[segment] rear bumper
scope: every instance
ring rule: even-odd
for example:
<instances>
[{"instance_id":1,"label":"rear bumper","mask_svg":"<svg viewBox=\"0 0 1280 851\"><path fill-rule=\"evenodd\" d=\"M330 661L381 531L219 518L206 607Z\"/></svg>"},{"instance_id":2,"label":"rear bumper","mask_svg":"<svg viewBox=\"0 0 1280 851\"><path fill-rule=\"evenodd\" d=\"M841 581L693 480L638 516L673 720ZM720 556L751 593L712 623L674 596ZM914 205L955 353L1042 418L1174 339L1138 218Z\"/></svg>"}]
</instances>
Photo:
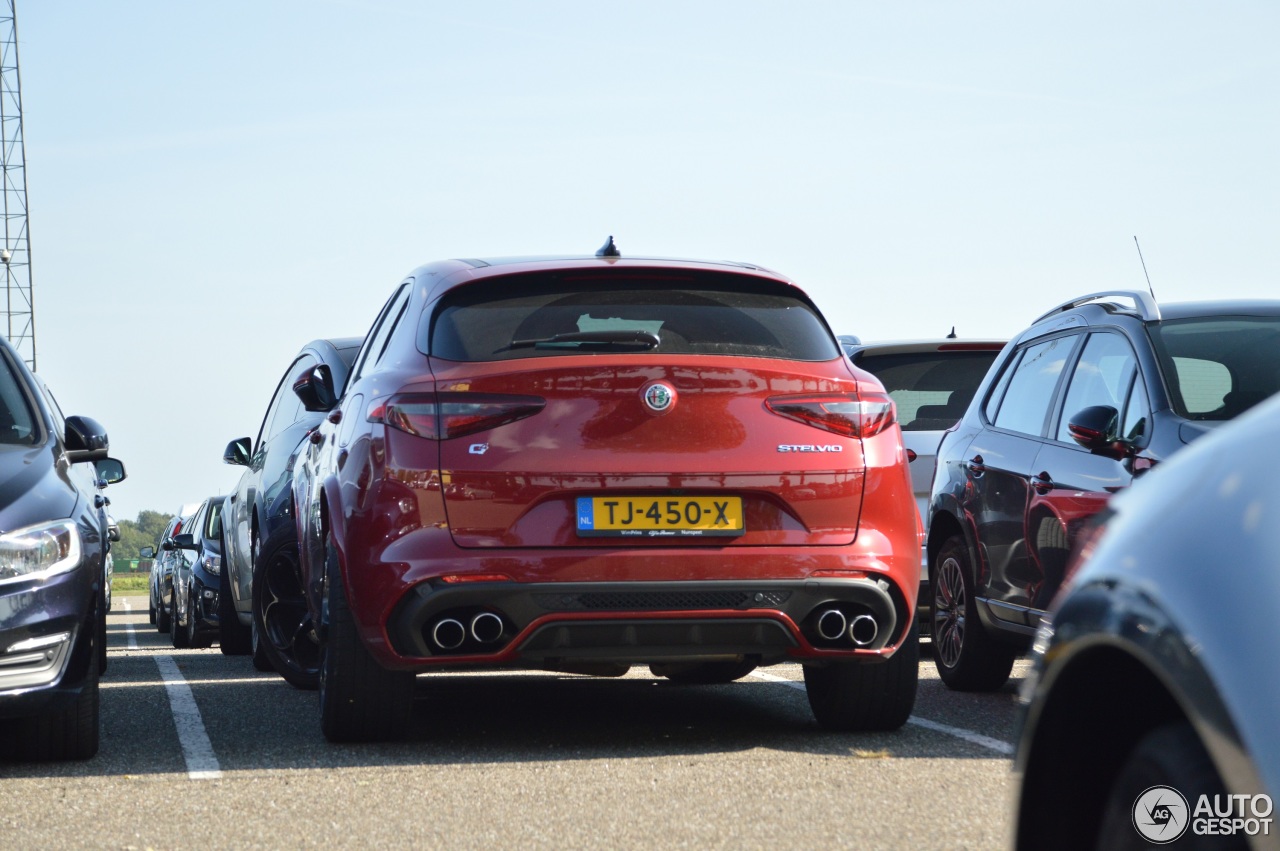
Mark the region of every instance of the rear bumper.
<instances>
[{"instance_id":1,"label":"rear bumper","mask_svg":"<svg viewBox=\"0 0 1280 851\"><path fill-rule=\"evenodd\" d=\"M628 664L751 656L764 665L786 661L891 655L911 614L906 599L886 578L885 577L756 581L536 583L482 582L451 585L436 581L416 585L401 601L386 624L391 651L379 660L389 666L428 669L451 666L520 665L531 667L558 667L580 662L618 662Z\"/></svg>"}]
</instances>

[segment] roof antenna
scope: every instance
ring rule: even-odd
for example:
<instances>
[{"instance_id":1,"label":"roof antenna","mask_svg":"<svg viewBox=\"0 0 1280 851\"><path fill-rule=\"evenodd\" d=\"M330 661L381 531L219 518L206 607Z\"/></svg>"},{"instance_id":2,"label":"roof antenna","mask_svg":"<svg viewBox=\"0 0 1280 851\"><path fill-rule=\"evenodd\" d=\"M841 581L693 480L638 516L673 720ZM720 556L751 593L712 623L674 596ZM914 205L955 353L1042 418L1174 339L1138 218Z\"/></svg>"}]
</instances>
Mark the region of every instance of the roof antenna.
<instances>
[{"instance_id":1,"label":"roof antenna","mask_svg":"<svg viewBox=\"0 0 1280 851\"><path fill-rule=\"evenodd\" d=\"M957 339L956 329L954 325L953 325L951 330L949 334L947 335L946 339Z\"/></svg>"},{"instance_id":2,"label":"roof antenna","mask_svg":"<svg viewBox=\"0 0 1280 851\"><path fill-rule=\"evenodd\" d=\"M1156 298L1154 292L1140 247L1136 234L1134 237L1135 245L1137 248L1144 273L1153 301Z\"/></svg>"},{"instance_id":3,"label":"roof antenna","mask_svg":"<svg viewBox=\"0 0 1280 851\"><path fill-rule=\"evenodd\" d=\"M606 243L596 252L595 256L600 257L621 257L620 251L616 245L611 234Z\"/></svg>"}]
</instances>

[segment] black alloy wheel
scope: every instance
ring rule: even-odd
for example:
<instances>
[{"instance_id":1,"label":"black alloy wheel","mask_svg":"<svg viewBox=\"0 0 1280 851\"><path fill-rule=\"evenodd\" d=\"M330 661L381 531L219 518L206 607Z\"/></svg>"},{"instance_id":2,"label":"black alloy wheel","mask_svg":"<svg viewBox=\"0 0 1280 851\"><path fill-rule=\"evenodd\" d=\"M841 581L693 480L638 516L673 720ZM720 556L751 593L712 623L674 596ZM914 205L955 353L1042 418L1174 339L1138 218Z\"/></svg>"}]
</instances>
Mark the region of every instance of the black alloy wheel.
<instances>
[{"instance_id":1,"label":"black alloy wheel","mask_svg":"<svg viewBox=\"0 0 1280 851\"><path fill-rule=\"evenodd\" d=\"M951 536L941 547L931 574L932 588L932 637L935 659L940 678L948 688L961 691L993 691L999 689L1008 679L1018 652L1011 646L1003 644L989 636L979 617L967 546L962 536Z\"/></svg>"},{"instance_id":2,"label":"black alloy wheel","mask_svg":"<svg viewBox=\"0 0 1280 851\"><path fill-rule=\"evenodd\" d=\"M290 684L301 689L316 689L319 683L320 651L317 636L306 603L301 580L296 533L287 524L262 543L259 557L254 566L252 605L259 647L278 673Z\"/></svg>"}]
</instances>

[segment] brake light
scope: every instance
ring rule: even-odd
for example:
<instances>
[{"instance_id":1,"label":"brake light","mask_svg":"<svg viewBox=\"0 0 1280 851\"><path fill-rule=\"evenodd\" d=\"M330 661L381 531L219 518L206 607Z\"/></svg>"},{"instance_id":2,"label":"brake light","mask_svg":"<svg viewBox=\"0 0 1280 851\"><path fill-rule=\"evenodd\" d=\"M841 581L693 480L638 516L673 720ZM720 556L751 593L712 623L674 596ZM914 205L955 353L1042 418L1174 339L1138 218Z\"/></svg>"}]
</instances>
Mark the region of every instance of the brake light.
<instances>
[{"instance_id":1,"label":"brake light","mask_svg":"<svg viewBox=\"0 0 1280 851\"><path fill-rule=\"evenodd\" d=\"M433 394L402 394L375 401L368 408L366 418L420 437L443 440L491 429L537 414L545 407L546 401L540 397L460 392L440 392Z\"/></svg>"},{"instance_id":2,"label":"brake light","mask_svg":"<svg viewBox=\"0 0 1280 851\"><path fill-rule=\"evenodd\" d=\"M766 407L775 414L830 432L849 437L866 438L884 431L896 421L896 411L893 401L886 395L879 393L865 393L860 396L855 394L817 394L773 397L766 400Z\"/></svg>"}]
</instances>

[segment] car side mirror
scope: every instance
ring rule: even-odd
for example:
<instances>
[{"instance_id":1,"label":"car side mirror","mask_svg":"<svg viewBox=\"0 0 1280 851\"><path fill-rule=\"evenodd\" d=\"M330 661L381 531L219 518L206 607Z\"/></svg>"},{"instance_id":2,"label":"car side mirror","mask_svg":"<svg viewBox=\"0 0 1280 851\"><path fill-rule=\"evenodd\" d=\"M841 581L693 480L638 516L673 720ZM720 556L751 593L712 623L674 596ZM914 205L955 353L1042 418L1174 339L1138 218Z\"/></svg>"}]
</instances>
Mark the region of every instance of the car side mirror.
<instances>
[{"instance_id":1,"label":"car side mirror","mask_svg":"<svg viewBox=\"0 0 1280 851\"><path fill-rule=\"evenodd\" d=\"M139 557L142 559L154 559L155 555L155 549L150 546L140 548Z\"/></svg>"},{"instance_id":2,"label":"car side mirror","mask_svg":"<svg viewBox=\"0 0 1280 851\"><path fill-rule=\"evenodd\" d=\"M68 460L72 463L97 461L107 458L109 447L109 441L105 428L91 418L79 416L68 416L65 422L64 444Z\"/></svg>"},{"instance_id":3,"label":"car side mirror","mask_svg":"<svg viewBox=\"0 0 1280 851\"><path fill-rule=\"evenodd\" d=\"M1071 417L1068 422L1068 430L1072 438L1080 445L1093 453L1117 459L1123 458L1130 454L1131 447L1118 436L1119 422L1119 412L1115 407L1103 405L1084 408Z\"/></svg>"},{"instance_id":4,"label":"car side mirror","mask_svg":"<svg viewBox=\"0 0 1280 851\"><path fill-rule=\"evenodd\" d=\"M171 540L173 548L188 550L195 550L199 549L199 545L195 543L193 535L185 533L174 536Z\"/></svg>"},{"instance_id":5,"label":"car side mirror","mask_svg":"<svg viewBox=\"0 0 1280 851\"><path fill-rule=\"evenodd\" d=\"M335 406L337 399L330 368L324 364L320 364L305 373L296 380L292 388L294 392L301 400L305 409L312 412L327 412Z\"/></svg>"},{"instance_id":6,"label":"car side mirror","mask_svg":"<svg viewBox=\"0 0 1280 851\"><path fill-rule=\"evenodd\" d=\"M250 456L252 443L250 437L243 437L230 442L225 449L223 457L224 463L241 466L248 466L250 462Z\"/></svg>"},{"instance_id":7,"label":"car side mirror","mask_svg":"<svg viewBox=\"0 0 1280 851\"><path fill-rule=\"evenodd\" d=\"M95 469L98 481L99 487L117 483L127 478L123 463L117 459L108 457L95 461Z\"/></svg>"},{"instance_id":8,"label":"car side mirror","mask_svg":"<svg viewBox=\"0 0 1280 851\"><path fill-rule=\"evenodd\" d=\"M110 542L118 542L121 538L119 527L116 523L111 523L108 527L107 537Z\"/></svg>"}]
</instances>

